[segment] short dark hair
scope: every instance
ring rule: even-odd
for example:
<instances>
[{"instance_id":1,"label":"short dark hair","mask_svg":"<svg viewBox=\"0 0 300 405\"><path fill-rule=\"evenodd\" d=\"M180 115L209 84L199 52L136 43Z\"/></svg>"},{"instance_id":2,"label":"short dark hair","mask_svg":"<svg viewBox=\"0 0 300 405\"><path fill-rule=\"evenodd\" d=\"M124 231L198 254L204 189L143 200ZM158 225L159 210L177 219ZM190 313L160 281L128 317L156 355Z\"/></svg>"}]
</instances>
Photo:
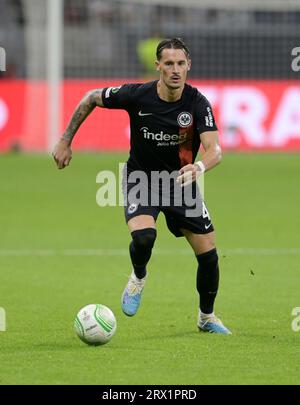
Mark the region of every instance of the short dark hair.
<instances>
[{"instance_id":1,"label":"short dark hair","mask_svg":"<svg viewBox=\"0 0 300 405\"><path fill-rule=\"evenodd\" d=\"M188 58L190 58L190 52L188 48L185 44L183 40L180 38L173 38L171 39L165 39L161 41L158 45L156 50L156 54L157 60L160 60L162 55L162 51L165 49L182 49Z\"/></svg>"}]
</instances>

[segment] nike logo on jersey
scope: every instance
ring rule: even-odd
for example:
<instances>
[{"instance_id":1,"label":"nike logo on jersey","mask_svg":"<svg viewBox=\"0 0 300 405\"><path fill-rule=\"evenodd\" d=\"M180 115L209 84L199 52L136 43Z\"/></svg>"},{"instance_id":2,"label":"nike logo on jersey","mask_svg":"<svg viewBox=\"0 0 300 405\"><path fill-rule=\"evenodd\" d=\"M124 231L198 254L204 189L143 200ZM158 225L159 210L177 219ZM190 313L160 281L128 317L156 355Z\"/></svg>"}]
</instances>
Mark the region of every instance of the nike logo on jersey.
<instances>
[{"instance_id":1,"label":"nike logo on jersey","mask_svg":"<svg viewBox=\"0 0 300 405\"><path fill-rule=\"evenodd\" d=\"M205 225L205 229L207 230L212 224L211 222L209 225Z\"/></svg>"},{"instance_id":2,"label":"nike logo on jersey","mask_svg":"<svg viewBox=\"0 0 300 405\"><path fill-rule=\"evenodd\" d=\"M154 114L152 113L142 113L141 109L138 114L140 116L146 116Z\"/></svg>"}]
</instances>

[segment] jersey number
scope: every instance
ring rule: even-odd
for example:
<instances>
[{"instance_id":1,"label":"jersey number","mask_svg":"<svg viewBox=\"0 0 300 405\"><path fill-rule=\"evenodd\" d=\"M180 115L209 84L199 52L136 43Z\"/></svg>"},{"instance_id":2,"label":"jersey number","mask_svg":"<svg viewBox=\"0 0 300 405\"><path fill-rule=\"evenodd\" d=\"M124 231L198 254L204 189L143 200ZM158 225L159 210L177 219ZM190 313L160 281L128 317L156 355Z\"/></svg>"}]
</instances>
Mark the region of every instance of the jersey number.
<instances>
[{"instance_id":1,"label":"jersey number","mask_svg":"<svg viewBox=\"0 0 300 405\"><path fill-rule=\"evenodd\" d=\"M202 217L205 218L203 219L208 218L208 220L210 220L210 216L206 206L204 202L202 202L203 210L203 212Z\"/></svg>"}]
</instances>

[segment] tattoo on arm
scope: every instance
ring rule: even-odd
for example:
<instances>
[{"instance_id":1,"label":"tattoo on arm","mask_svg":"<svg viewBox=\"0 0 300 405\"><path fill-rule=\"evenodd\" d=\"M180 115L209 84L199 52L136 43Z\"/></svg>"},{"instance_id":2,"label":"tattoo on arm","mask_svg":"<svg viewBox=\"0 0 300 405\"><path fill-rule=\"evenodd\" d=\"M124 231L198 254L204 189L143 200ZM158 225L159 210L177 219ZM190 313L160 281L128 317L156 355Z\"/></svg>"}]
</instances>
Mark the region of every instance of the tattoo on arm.
<instances>
[{"instance_id":1,"label":"tattoo on arm","mask_svg":"<svg viewBox=\"0 0 300 405\"><path fill-rule=\"evenodd\" d=\"M102 89L97 89L89 92L85 95L76 108L67 127L65 132L61 138L71 143L76 133L80 126L83 122L94 109L97 106L103 107L102 100Z\"/></svg>"}]
</instances>

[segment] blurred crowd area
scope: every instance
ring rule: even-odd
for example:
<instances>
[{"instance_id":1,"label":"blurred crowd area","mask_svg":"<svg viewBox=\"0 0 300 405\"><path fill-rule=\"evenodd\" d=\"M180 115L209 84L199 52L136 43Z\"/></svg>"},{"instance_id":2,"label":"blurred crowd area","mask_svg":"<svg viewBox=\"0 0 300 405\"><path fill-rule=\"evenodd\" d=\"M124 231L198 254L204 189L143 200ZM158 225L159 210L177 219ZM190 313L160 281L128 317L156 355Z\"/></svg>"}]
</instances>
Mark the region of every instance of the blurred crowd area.
<instances>
[{"instance_id":1,"label":"blurred crowd area","mask_svg":"<svg viewBox=\"0 0 300 405\"><path fill-rule=\"evenodd\" d=\"M162 1L160 5L138 4L129 0L64 0L64 77L72 78L144 77L151 74L153 66L155 46L160 38L171 37L182 37L190 47L193 65L190 77L203 78L296 78L296 73L291 70L291 50L300 44L300 11L261 10L214 9L213 5L206 9L195 6L168 6ZM1 76L40 79L46 76L46 40L47 0L0 0L0 46L6 49L7 63L7 71Z\"/></svg>"}]
</instances>

